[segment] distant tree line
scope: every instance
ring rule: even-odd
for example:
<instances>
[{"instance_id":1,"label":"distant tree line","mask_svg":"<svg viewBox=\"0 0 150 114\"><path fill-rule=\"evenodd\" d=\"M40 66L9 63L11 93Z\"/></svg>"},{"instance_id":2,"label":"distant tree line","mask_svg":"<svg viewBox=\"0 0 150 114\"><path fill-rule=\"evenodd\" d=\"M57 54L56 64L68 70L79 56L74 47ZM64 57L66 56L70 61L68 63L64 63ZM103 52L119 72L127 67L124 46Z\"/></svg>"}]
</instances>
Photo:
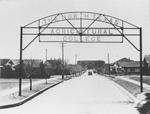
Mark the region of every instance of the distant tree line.
<instances>
[{"instance_id":1,"label":"distant tree line","mask_svg":"<svg viewBox=\"0 0 150 114\"><path fill-rule=\"evenodd\" d=\"M65 75L71 75L73 74L84 70L84 68L79 65L76 65L68 64L68 60L65 60L63 64L61 59L52 59L45 61L45 63L44 64L42 60L34 59L24 59L22 62L22 78L48 78L52 75L61 75L63 73ZM8 64L4 66L4 67L0 69L1 76L0 77L3 78L18 78L20 74L20 64L18 64L14 65L13 61L11 61L11 64Z\"/></svg>"},{"instance_id":2,"label":"distant tree line","mask_svg":"<svg viewBox=\"0 0 150 114\"><path fill-rule=\"evenodd\" d=\"M86 60L88 61L82 60L84 61L78 61L78 65L80 65L85 68L88 69L94 69L98 72L96 73L104 73L105 71L105 62L100 60L90 61Z\"/></svg>"}]
</instances>

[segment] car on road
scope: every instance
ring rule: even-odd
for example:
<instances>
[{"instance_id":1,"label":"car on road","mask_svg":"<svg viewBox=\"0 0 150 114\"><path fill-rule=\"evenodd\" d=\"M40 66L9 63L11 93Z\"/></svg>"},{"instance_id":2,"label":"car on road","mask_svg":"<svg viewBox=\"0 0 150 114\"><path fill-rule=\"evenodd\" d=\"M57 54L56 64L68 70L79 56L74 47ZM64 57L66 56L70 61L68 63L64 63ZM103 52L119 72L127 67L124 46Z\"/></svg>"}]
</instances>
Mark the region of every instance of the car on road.
<instances>
[{"instance_id":1,"label":"car on road","mask_svg":"<svg viewBox=\"0 0 150 114\"><path fill-rule=\"evenodd\" d=\"M88 75L92 75L92 71L88 71Z\"/></svg>"}]
</instances>

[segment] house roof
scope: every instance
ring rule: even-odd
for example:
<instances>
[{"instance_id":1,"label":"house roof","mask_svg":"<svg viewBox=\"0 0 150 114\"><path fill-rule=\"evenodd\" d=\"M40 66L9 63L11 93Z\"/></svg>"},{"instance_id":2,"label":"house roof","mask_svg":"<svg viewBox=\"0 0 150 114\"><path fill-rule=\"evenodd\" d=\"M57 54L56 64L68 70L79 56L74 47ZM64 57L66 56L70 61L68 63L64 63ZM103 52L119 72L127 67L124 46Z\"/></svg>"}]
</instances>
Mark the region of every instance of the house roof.
<instances>
[{"instance_id":1,"label":"house roof","mask_svg":"<svg viewBox=\"0 0 150 114\"><path fill-rule=\"evenodd\" d=\"M43 60L37 59L23 59L23 62L24 66L32 65L32 67L39 67L42 62L43 64ZM13 66L18 66L20 64L20 60L18 59L12 59L11 61L13 62Z\"/></svg>"},{"instance_id":2,"label":"house roof","mask_svg":"<svg viewBox=\"0 0 150 114\"><path fill-rule=\"evenodd\" d=\"M132 62L122 62L118 63L119 65L119 66L123 67L127 67L125 68L130 67L140 67L140 61L134 61Z\"/></svg>"},{"instance_id":3,"label":"house roof","mask_svg":"<svg viewBox=\"0 0 150 114\"><path fill-rule=\"evenodd\" d=\"M5 66L10 59L0 59L0 66Z\"/></svg>"},{"instance_id":4,"label":"house roof","mask_svg":"<svg viewBox=\"0 0 150 114\"><path fill-rule=\"evenodd\" d=\"M50 67L55 66L61 63L61 60L60 59L56 60L55 59L53 60L46 60L44 64L50 66Z\"/></svg>"},{"instance_id":5,"label":"house roof","mask_svg":"<svg viewBox=\"0 0 150 114\"><path fill-rule=\"evenodd\" d=\"M145 57L144 57L147 63L150 63L150 55L145 55Z\"/></svg>"},{"instance_id":6,"label":"house roof","mask_svg":"<svg viewBox=\"0 0 150 114\"><path fill-rule=\"evenodd\" d=\"M30 65L33 67L40 67L40 64L43 63L43 60L37 59L25 59L24 58L23 63L25 66Z\"/></svg>"},{"instance_id":7,"label":"house roof","mask_svg":"<svg viewBox=\"0 0 150 114\"><path fill-rule=\"evenodd\" d=\"M46 62L53 64L58 60L46 60L45 63L48 63Z\"/></svg>"},{"instance_id":8,"label":"house roof","mask_svg":"<svg viewBox=\"0 0 150 114\"><path fill-rule=\"evenodd\" d=\"M19 59L10 59L12 60L8 60L12 62L13 66L19 65L20 63Z\"/></svg>"},{"instance_id":9,"label":"house roof","mask_svg":"<svg viewBox=\"0 0 150 114\"><path fill-rule=\"evenodd\" d=\"M133 60L128 59L124 57L124 58L121 59L113 63L113 64L125 62L133 62Z\"/></svg>"}]
</instances>

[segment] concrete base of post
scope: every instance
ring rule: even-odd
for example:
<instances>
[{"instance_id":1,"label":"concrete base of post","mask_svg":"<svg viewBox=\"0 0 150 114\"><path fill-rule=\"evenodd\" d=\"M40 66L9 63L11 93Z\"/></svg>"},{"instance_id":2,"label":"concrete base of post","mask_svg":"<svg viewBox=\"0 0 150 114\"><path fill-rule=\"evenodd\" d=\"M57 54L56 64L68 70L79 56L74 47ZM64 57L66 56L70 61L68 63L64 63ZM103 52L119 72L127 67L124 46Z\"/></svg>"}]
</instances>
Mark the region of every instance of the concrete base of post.
<instances>
[{"instance_id":1,"label":"concrete base of post","mask_svg":"<svg viewBox=\"0 0 150 114\"><path fill-rule=\"evenodd\" d=\"M137 97L138 100L136 104L136 107L141 114L150 114L150 93L140 93L142 94L138 94Z\"/></svg>"}]
</instances>

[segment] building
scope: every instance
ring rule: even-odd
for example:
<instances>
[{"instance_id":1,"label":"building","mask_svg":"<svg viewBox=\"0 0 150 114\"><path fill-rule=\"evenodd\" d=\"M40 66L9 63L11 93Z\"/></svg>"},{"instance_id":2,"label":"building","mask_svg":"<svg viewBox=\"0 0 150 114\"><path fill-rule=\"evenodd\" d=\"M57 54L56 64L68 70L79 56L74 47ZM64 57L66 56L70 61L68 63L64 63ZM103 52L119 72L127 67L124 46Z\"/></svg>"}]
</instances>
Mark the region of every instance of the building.
<instances>
[{"instance_id":1,"label":"building","mask_svg":"<svg viewBox=\"0 0 150 114\"><path fill-rule=\"evenodd\" d=\"M105 64L105 62L101 60L94 60L96 61L92 60L85 60L81 61L77 61L77 64L82 66L84 68L90 69L94 69L100 73L100 72L104 72Z\"/></svg>"},{"instance_id":2,"label":"building","mask_svg":"<svg viewBox=\"0 0 150 114\"><path fill-rule=\"evenodd\" d=\"M125 58L123 58L113 63L111 69L112 67L111 72L113 73L128 74L139 74L140 72L140 61L135 61Z\"/></svg>"},{"instance_id":3,"label":"building","mask_svg":"<svg viewBox=\"0 0 150 114\"><path fill-rule=\"evenodd\" d=\"M115 74L116 73L124 73L124 70L121 66L122 63L131 62L133 62L133 60L128 59L124 57L124 58L121 59L116 61L117 62L112 63L110 67L110 72Z\"/></svg>"},{"instance_id":4,"label":"building","mask_svg":"<svg viewBox=\"0 0 150 114\"><path fill-rule=\"evenodd\" d=\"M118 63L125 62L133 62L135 60L130 60L130 57L129 59L124 57L124 58L121 59L116 61L116 62L113 63L113 65Z\"/></svg>"},{"instance_id":5,"label":"building","mask_svg":"<svg viewBox=\"0 0 150 114\"><path fill-rule=\"evenodd\" d=\"M150 55L145 55L144 58L143 63L144 65L143 70L143 74L146 75L150 75Z\"/></svg>"},{"instance_id":6,"label":"building","mask_svg":"<svg viewBox=\"0 0 150 114\"><path fill-rule=\"evenodd\" d=\"M4 66L8 65L13 63L9 60L11 59L0 59L0 67L6 67Z\"/></svg>"},{"instance_id":7,"label":"building","mask_svg":"<svg viewBox=\"0 0 150 114\"><path fill-rule=\"evenodd\" d=\"M12 69L11 68L12 62L8 60L11 60L9 59L0 59L0 77L3 78L5 76L6 77L11 73Z\"/></svg>"},{"instance_id":8,"label":"building","mask_svg":"<svg viewBox=\"0 0 150 114\"><path fill-rule=\"evenodd\" d=\"M22 63L22 78L26 78L30 76L30 77L35 78L44 78L45 76L45 70L44 65L42 60L36 59L24 59ZM9 59L6 64L4 68L3 75L0 77L5 78L18 78L20 75L20 60L18 59Z\"/></svg>"},{"instance_id":9,"label":"building","mask_svg":"<svg viewBox=\"0 0 150 114\"><path fill-rule=\"evenodd\" d=\"M23 72L25 72L27 77L36 78L43 78L47 77L45 74L45 68L43 62L43 60L39 59L24 59L23 62ZM17 64L15 67L17 71L18 67L19 68ZM19 65L20 67L20 64Z\"/></svg>"},{"instance_id":10,"label":"building","mask_svg":"<svg viewBox=\"0 0 150 114\"><path fill-rule=\"evenodd\" d=\"M61 75L62 73L62 63L61 59L55 59L53 60L46 60L44 64L45 68L46 74L50 76L51 75Z\"/></svg>"},{"instance_id":11,"label":"building","mask_svg":"<svg viewBox=\"0 0 150 114\"><path fill-rule=\"evenodd\" d=\"M119 64L122 69L123 69L125 75L126 74L140 74L140 61L133 61L131 62L123 62Z\"/></svg>"}]
</instances>

